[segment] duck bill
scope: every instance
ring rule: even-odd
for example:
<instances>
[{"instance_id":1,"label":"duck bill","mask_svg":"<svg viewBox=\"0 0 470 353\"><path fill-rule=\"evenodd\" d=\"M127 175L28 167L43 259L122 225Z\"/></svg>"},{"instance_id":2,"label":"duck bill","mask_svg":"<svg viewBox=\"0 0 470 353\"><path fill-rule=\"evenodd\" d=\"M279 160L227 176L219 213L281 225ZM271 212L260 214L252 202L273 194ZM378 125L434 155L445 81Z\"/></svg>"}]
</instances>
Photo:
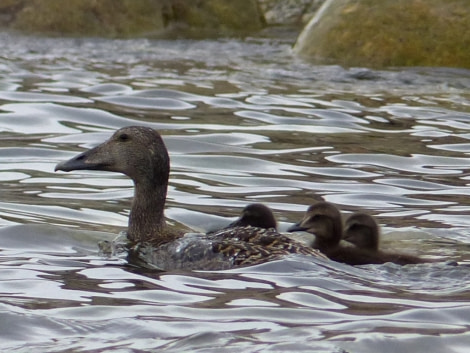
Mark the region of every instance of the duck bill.
<instances>
[{"instance_id":1,"label":"duck bill","mask_svg":"<svg viewBox=\"0 0 470 353\"><path fill-rule=\"evenodd\" d=\"M343 236L342 239L346 241L348 241L353 238L354 238L352 234L350 232L352 231L351 227L346 227L343 232Z\"/></svg>"},{"instance_id":2,"label":"duck bill","mask_svg":"<svg viewBox=\"0 0 470 353\"><path fill-rule=\"evenodd\" d=\"M84 152L66 161L58 163L55 167L55 171L61 171L68 172L76 170L107 170L107 166L111 165L106 159L96 157L101 153L97 153L99 146Z\"/></svg>"},{"instance_id":3,"label":"duck bill","mask_svg":"<svg viewBox=\"0 0 470 353\"><path fill-rule=\"evenodd\" d=\"M301 224L299 223L297 223L293 225L287 229L287 232L306 231L307 229L308 228L301 226Z\"/></svg>"},{"instance_id":4,"label":"duck bill","mask_svg":"<svg viewBox=\"0 0 470 353\"><path fill-rule=\"evenodd\" d=\"M239 227L245 226L240 219L238 219L234 221L229 224L226 228L230 228Z\"/></svg>"}]
</instances>

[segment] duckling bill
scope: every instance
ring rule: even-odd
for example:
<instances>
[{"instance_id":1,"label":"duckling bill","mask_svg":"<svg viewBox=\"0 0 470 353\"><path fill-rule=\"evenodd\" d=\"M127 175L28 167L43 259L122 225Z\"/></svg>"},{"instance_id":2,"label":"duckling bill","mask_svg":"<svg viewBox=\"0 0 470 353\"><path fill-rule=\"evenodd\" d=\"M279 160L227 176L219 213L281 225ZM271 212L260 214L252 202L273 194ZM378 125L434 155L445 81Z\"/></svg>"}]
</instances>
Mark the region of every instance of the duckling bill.
<instances>
[{"instance_id":1,"label":"duckling bill","mask_svg":"<svg viewBox=\"0 0 470 353\"><path fill-rule=\"evenodd\" d=\"M251 265L268 261L293 253L323 257L319 252L294 241L278 233L274 230L248 226L238 226L208 235L189 237L174 231L166 226L164 212L170 168L170 160L167 149L159 133L151 128L139 126L130 126L118 130L105 142L66 161L57 164L55 170L69 172L75 170L99 170L123 173L134 181L134 195L129 216L128 237L132 244L129 256L130 260L139 259L147 263L153 263L158 268L163 270L178 269L224 269L244 265Z\"/></svg>"}]
</instances>

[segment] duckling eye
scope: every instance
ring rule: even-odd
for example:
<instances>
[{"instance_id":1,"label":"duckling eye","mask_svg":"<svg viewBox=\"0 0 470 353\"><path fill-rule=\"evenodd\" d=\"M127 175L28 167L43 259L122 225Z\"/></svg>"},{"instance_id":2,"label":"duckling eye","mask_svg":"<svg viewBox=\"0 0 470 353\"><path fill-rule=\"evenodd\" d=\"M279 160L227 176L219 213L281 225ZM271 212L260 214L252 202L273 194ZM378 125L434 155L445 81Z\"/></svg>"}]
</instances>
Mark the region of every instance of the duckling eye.
<instances>
[{"instance_id":1,"label":"duckling eye","mask_svg":"<svg viewBox=\"0 0 470 353\"><path fill-rule=\"evenodd\" d=\"M360 229L360 225L356 223L355 223L349 226L350 231L351 230L355 230L355 231L359 229Z\"/></svg>"},{"instance_id":2,"label":"duckling eye","mask_svg":"<svg viewBox=\"0 0 470 353\"><path fill-rule=\"evenodd\" d=\"M128 134L124 133L123 133L119 135L118 138L119 141L124 142L128 141L130 138Z\"/></svg>"}]
</instances>

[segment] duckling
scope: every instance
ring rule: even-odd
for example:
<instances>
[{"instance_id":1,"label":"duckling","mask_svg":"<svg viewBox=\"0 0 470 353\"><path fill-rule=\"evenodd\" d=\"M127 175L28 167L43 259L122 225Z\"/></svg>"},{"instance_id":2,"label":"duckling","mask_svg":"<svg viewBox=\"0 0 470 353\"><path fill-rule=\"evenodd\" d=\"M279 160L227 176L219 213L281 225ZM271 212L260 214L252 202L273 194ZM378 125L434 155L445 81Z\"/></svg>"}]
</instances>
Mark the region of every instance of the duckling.
<instances>
[{"instance_id":1,"label":"duckling","mask_svg":"<svg viewBox=\"0 0 470 353\"><path fill-rule=\"evenodd\" d=\"M127 233L130 242L129 261L161 270L184 269L216 270L245 265L251 265L273 260L292 253L322 257L321 253L280 234L275 229L265 229L248 226L221 230L210 235L184 235L168 228L165 221L164 212L170 169L170 160L167 149L159 133L151 128L139 126L129 126L117 130L107 141L68 160L57 164L55 170L69 172L75 170L97 170L123 173L134 181L134 195L129 216Z\"/></svg>"},{"instance_id":2,"label":"duckling","mask_svg":"<svg viewBox=\"0 0 470 353\"><path fill-rule=\"evenodd\" d=\"M302 231L306 231L315 235L315 239L312 246L313 248L317 249L326 254L338 247L342 236L342 224L341 215L336 206L331 203L323 201L320 201L310 206L306 212L303 219L299 222L288 228L287 232Z\"/></svg>"},{"instance_id":3,"label":"duckling","mask_svg":"<svg viewBox=\"0 0 470 353\"><path fill-rule=\"evenodd\" d=\"M358 248L369 252L371 256L376 256L376 261L370 263L379 263L392 262L400 265L424 263L427 262L433 262L412 255L379 250L379 241L380 233L378 224L372 216L361 212L358 212L351 215L346 221L343 239L353 244Z\"/></svg>"},{"instance_id":4,"label":"duckling","mask_svg":"<svg viewBox=\"0 0 470 353\"><path fill-rule=\"evenodd\" d=\"M247 205L243 210L239 218L231 223L225 228L231 228L238 227L249 226L267 229L272 228L277 229L277 223L272 210L268 207L262 204L257 203Z\"/></svg>"}]
</instances>

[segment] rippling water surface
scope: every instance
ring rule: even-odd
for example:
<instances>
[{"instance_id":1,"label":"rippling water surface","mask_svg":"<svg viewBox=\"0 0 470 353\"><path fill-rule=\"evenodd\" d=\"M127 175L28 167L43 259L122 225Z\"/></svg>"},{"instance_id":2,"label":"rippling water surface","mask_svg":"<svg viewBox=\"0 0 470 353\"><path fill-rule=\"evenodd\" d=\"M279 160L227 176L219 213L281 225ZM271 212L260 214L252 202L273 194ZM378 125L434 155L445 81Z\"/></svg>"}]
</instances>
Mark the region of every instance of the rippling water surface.
<instances>
[{"instance_id":1,"label":"rippling water surface","mask_svg":"<svg viewBox=\"0 0 470 353\"><path fill-rule=\"evenodd\" d=\"M416 69L381 71L306 64L291 57L288 41L267 39L188 41L45 39L1 34L0 79L0 227L0 350L11 352L282 352L468 352L470 348L469 183L470 153L470 71L451 69ZM134 124L151 126L161 132L170 151L172 168L166 214L169 222L202 231L230 222L248 202L262 202L273 208L283 228L299 219L308 205L322 199L336 203L346 214L361 208L376 216L383 228L383 245L441 261L433 264L398 266L390 264L356 267L298 256L257 266L218 272L178 272L154 273L127 266L123 259L100 257L97 242L112 239L126 226L133 184L122 175L100 172L53 173L55 164L105 140L116 128ZM459 267L445 264L450 260L459 262Z\"/></svg>"}]
</instances>

